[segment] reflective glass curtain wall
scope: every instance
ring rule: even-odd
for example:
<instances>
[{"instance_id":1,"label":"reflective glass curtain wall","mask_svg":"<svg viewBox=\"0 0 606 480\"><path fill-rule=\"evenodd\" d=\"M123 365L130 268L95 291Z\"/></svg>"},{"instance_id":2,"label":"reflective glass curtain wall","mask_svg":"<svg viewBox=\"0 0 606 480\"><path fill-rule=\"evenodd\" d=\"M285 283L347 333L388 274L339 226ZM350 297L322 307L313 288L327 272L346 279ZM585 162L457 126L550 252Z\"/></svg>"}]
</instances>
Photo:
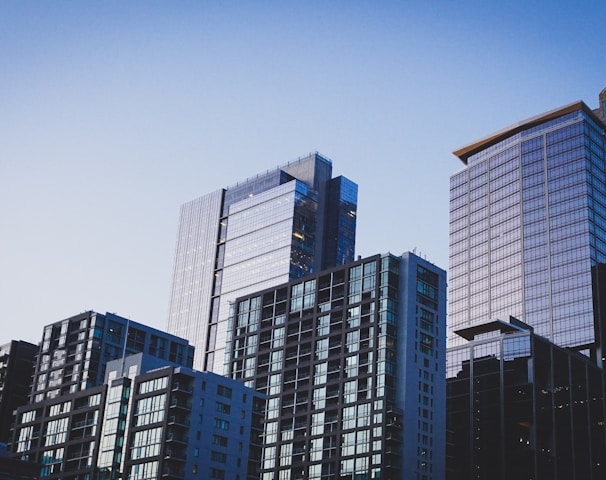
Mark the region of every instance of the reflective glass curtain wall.
<instances>
[{"instance_id":1,"label":"reflective glass curtain wall","mask_svg":"<svg viewBox=\"0 0 606 480\"><path fill-rule=\"evenodd\" d=\"M601 361L598 312L594 307L592 268L606 261L606 184L604 166L604 126L584 103L580 102L522 123L454 153L466 163L467 168L451 177L450 224L449 346L459 345L463 343L453 332L489 318L505 318L512 315L533 326L536 332L562 346L575 347Z\"/></svg>"},{"instance_id":2,"label":"reflective glass curtain wall","mask_svg":"<svg viewBox=\"0 0 606 480\"><path fill-rule=\"evenodd\" d=\"M357 185L342 177L331 179L332 163L317 153L308 156L225 189L207 195L184 205L181 210L169 311L168 330L190 339L196 348L195 368L223 374L227 321L229 314L229 302L240 296L298 278L327 266L331 267L353 260L355 241L355 220L357 200Z\"/></svg>"}]
</instances>

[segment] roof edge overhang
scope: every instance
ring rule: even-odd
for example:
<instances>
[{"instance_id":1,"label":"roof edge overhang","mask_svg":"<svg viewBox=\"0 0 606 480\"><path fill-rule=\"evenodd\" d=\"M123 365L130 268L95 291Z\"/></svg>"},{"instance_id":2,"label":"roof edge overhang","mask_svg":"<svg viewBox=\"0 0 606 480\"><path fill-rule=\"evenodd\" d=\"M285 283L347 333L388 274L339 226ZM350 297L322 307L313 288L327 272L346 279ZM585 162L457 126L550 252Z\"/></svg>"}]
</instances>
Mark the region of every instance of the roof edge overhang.
<instances>
[{"instance_id":1,"label":"roof edge overhang","mask_svg":"<svg viewBox=\"0 0 606 480\"><path fill-rule=\"evenodd\" d=\"M468 145L458 149L453 152L466 166L470 156L503 140L522 131L575 111L582 110L600 125L604 124L595 113L582 101L578 101L517 123Z\"/></svg>"},{"instance_id":2,"label":"roof edge overhang","mask_svg":"<svg viewBox=\"0 0 606 480\"><path fill-rule=\"evenodd\" d=\"M477 335L498 331L502 334L526 332L534 332L534 328L512 316L510 316L507 320L497 319L492 319L477 323L471 326L456 330L454 333L463 338L469 341L473 341Z\"/></svg>"}]
</instances>

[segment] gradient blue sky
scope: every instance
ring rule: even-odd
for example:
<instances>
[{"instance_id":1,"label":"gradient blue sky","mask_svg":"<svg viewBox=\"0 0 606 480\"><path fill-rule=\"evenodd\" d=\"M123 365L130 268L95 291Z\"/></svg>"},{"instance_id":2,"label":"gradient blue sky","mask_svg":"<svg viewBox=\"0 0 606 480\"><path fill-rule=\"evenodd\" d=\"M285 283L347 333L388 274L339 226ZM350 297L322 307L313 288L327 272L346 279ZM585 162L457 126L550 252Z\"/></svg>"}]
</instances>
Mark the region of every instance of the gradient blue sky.
<instances>
[{"instance_id":1,"label":"gradient blue sky","mask_svg":"<svg viewBox=\"0 0 606 480\"><path fill-rule=\"evenodd\" d=\"M164 329L180 204L316 150L333 160L333 170L359 183L357 253L364 256L390 251L397 254L413 249L444 269L448 266L448 177L463 166L451 151L521 120L580 99L596 109L598 92L606 85L605 39L606 1L324 1L288 2L158 1L50 2L14 0L0 2L0 306L2 310L1 344L15 338L39 342L43 326L89 309L112 312Z\"/></svg>"}]
</instances>

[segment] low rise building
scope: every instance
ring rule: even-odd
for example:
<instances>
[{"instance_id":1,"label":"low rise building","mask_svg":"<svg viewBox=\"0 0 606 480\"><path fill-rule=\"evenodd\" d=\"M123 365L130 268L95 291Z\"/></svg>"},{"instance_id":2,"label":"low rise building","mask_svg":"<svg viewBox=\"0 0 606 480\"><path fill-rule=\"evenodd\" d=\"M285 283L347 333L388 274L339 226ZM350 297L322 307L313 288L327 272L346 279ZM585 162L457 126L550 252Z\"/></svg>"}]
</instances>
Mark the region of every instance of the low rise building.
<instances>
[{"instance_id":1,"label":"low rise building","mask_svg":"<svg viewBox=\"0 0 606 480\"><path fill-rule=\"evenodd\" d=\"M121 478L142 479L257 479L261 449L262 420L265 406L264 397L236 381L208 372L198 372L182 366L166 366L155 368L161 361L139 354L108 363L106 383L98 386L48 399L17 409L19 423L15 428L12 452L14 457L41 464L40 478L74 480L116 479Z\"/></svg>"},{"instance_id":2,"label":"low rise building","mask_svg":"<svg viewBox=\"0 0 606 480\"><path fill-rule=\"evenodd\" d=\"M467 343L447 350L447 424L449 440L447 446L447 478L453 480L468 480L480 478L499 480L530 478L537 480L602 479L606 474L606 452L603 372L591 359L572 350L560 347L533 332L533 328L511 317L508 321L494 320L461 329L456 332Z\"/></svg>"}]
</instances>

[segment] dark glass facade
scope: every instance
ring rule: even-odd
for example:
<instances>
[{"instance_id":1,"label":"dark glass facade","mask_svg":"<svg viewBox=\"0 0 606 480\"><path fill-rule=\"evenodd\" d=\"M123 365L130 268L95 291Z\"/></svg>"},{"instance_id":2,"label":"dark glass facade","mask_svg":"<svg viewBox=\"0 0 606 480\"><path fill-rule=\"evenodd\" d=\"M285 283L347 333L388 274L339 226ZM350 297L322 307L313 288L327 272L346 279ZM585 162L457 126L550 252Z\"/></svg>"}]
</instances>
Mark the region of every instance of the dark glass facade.
<instances>
[{"instance_id":1,"label":"dark glass facade","mask_svg":"<svg viewBox=\"0 0 606 480\"><path fill-rule=\"evenodd\" d=\"M7 443L10 438L10 432L11 426L14 422L13 411L28 402L35 361L38 351L38 346L24 341L13 341L0 347L0 443Z\"/></svg>"},{"instance_id":2,"label":"dark glass facade","mask_svg":"<svg viewBox=\"0 0 606 480\"><path fill-rule=\"evenodd\" d=\"M606 475L606 453L602 370L583 355L557 346L532 332L531 327L492 321L460 332L466 344L448 350L447 391L447 478L460 480L483 479L533 479L537 480L600 479Z\"/></svg>"},{"instance_id":3,"label":"dark glass facade","mask_svg":"<svg viewBox=\"0 0 606 480\"><path fill-rule=\"evenodd\" d=\"M357 206L357 184L344 177L340 176L330 181L328 191L328 199L326 203L326 227L324 235L324 255L322 269L330 268L336 265L342 265L350 261L354 258Z\"/></svg>"},{"instance_id":4,"label":"dark glass facade","mask_svg":"<svg viewBox=\"0 0 606 480\"><path fill-rule=\"evenodd\" d=\"M261 479L398 479L402 478L439 479L444 477L444 433L445 271L409 253L400 258L389 255L371 257L237 299L230 317L228 357L229 375L268 396L264 425L264 443Z\"/></svg>"}]
</instances>

